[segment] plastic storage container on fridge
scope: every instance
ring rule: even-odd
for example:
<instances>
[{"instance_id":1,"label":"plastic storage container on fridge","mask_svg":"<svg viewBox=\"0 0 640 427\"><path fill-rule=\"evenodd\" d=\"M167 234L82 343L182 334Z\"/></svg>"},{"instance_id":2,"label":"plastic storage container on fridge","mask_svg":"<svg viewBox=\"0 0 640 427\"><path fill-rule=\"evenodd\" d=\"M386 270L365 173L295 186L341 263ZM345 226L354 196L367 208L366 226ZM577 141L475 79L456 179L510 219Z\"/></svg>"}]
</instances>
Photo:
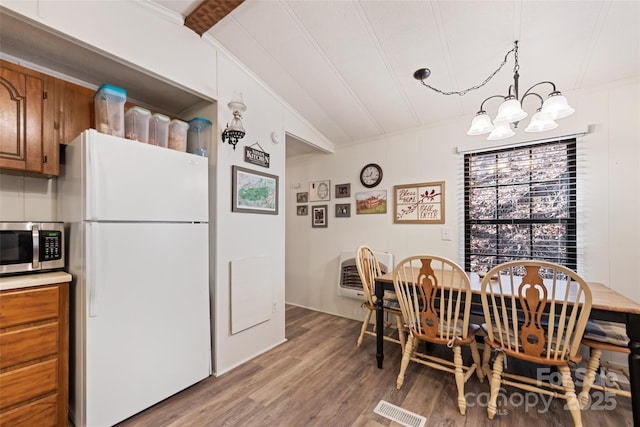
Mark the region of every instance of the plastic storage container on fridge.
<instances>
[{"instance_id":1,"label":"plastic storage container on fridge","mask_svg":"<svg viewBox=\"0 0 640 427\"><path fill-rule=\"evenodd\" d=\"M149 139L149 123L151 115L150 111L142 107L134 106L127 111L125 115L125 138L147 143Z\"/></svg>"},{"instance_id":2,"label":"plastic storage container on fridge","mask_svg":"<svg viewBox=\"0 0 640 427\"><path fill-rule=\"evenodd\" d=\"M126 90L109 84L102 84L94 96L95 116L95 126L97 131L114 136L124 137L125 130L124 121L124 107L126 100Z\"/></svg>"},{"instance_id":3,"label":"plastic storage container on fridge","mask_svg":"<svg viewBox=\"0 0 640 427\"><path fill-rule=\"evenodd\" d=\"M162 114L156 113L151 116L149 123L149 144L155 145L166 148L168 145L169 132L169 128L170 118Z\"/></svg>"},{"instance_id":4,"label":"plastic storage container on fridge","mask_svg":"<svg viewBox=\"0 0 640 427\"><path fill-rule=\"evenodd\" d=\"M168 147L175 150L185 152L187 147L187 136L189 127L189 123L176 119L172 119L169 125L169 130Z\"/></svg>"},{"instance_id":5,"label":"plastic storage container on fridge","mask_svg":"<svg viewBox=\"0 0 640 427\"><path fill-rule=\"evenodd\" d=\"M187 142L187 151L194 154L207 157L208 153L209 142L211 138L211 132L212 122L206 119L199 117L197 117L189 121L189 126Z\"/></svg>"}]
</instances>

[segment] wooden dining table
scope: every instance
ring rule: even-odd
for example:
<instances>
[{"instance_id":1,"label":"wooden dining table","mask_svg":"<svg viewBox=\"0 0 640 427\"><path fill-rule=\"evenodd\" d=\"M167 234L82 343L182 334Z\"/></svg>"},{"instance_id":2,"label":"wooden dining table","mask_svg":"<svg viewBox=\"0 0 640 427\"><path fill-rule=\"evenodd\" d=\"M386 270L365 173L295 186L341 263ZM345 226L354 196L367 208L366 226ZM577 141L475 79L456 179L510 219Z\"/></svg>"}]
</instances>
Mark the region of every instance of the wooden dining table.
<instances>
[{"instance_id":1,"label":"wooden dining table","mask_svg":"<svg viewBox=\"0 0 640 427\"><path fill-rule=\"evenodd\" d=\"M630 340L629 345L630 352L629 359L630 386L632 403L634 426L640 427L640 304L635 302L600 283L589 282L592 295L592 307L590 315L590 319L622 323L626 325L627 334ZM393 279L393 271L381 275L375 279L376 311L376 340L377 346L376 357L378 368L382 369L384 356L384 320L383 299L385 290L394 290ZM469 273L472 296L472 304L481 305L481 292L480 288L481 280L477 273Z\"/></svg>"}]
</instances>

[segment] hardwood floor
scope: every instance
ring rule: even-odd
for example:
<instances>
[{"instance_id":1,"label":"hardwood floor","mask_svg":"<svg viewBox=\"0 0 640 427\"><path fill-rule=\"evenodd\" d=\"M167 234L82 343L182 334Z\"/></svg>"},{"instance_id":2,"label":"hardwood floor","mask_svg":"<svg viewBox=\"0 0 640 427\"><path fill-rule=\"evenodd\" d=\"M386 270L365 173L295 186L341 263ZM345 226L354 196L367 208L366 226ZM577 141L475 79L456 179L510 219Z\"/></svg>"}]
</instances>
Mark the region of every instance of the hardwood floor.
<instances>
[{"instance_id":1,"label":"hardwood floor","mask_svg":"<svg viewBox=\"0 0 640 427\"><path fill-rule=\"evenodd\" d=\"M287 342L218 378L211 377L121 423L118 427L139 426L297 426L369 426L400 426L373 412L377 402L383 400L426 417L428 426L487 426L502 427L533 426L573 426L572 420L561 399L553 399L548 410L540 397L534 406L535 396L522 393L526 401L506 396L494 420L488 420L485 406L489 389L488 382L480 383L475 375L466 383L467 407L466 417L459 414L456 402L456 386L453 376L415 363L410 363L402 390L396 390L395 383L401 357L400 347L386 342L384 369L377 369L375 361L375 338L366 336L361 347L355 347L361 322L309 310L294 306L286 306L286 332ZM601 403L600 408L582 411L584 426L633 426L630 400L622 397L613 397ZM445 348L436 351L452 352ZM467 351L465 362L471 357Z\"/></svg>"}]
</instances>

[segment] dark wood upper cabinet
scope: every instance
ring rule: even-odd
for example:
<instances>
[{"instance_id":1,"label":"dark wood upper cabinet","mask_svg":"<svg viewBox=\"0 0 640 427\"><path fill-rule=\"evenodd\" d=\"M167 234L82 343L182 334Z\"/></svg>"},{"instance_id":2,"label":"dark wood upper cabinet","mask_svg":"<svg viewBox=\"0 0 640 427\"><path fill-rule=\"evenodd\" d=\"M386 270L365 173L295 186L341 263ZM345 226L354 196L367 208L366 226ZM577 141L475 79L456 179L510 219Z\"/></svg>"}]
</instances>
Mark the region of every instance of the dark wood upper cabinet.
<instances>
[{"instance_id":1,"label":"dark wood upper cabinet","mask_svg":"<svg viewBox=\"0 0 640 427\"><path fill-rule=\"evenodd\" d=\"M22 171L42 173L43 167L43 140L42 129L45 91L44 90L44 78L38 73L12 66L3 62L0 68L0 168L17 171Z\"/></svg>"},{"instance_id":2,"label":"dark wood upper cabinet","mask_svg":"<svg viewBox=\"0 0 640 427\"><path fill-rule=\"evenodd\" d=\"M59 144L67 144L84 130L92 126L94 90L81 86L5 61L0 61L0 169L31 174L41 174L45 176L57 176L59 172Z\"/></svg>"}]
</instances>

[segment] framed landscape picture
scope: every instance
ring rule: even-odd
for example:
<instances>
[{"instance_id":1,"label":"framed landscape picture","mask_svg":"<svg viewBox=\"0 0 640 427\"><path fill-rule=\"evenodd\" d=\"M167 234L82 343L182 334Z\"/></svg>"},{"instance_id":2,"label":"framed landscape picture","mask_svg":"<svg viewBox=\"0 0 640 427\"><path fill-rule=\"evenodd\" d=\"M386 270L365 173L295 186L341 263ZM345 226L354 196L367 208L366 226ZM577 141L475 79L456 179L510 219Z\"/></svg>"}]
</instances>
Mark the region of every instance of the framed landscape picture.
<instances>
[{"instance_id":1,"label":"framed landscape picture","mask_svg":"<svg viewBox=\"0 0 640 427\"><path fill-rule=\"evenodd\" d=\"M359 192L355 194L356 204L356 214L385 214L387 211L387 190L375 190L369 191Z\"/></svg>"},{"instance_id":2,"label":"framed landscape picture","mask_svg":"<svg viewBox=\"0 0 640 427\"><path fill-rule=\"evenodd\" d=\"M394 186L394 223L402 223L417 224L421 223L442 224L445 222L445 181L429 182Z\"/></svg>"},{"instance_id":3,"label":"framed landscape picture","mask_svg":"<svg viewBox=\"0 0 640 427\"><path fill-rule=\"evenodd\" d=\"M273 175L233 165L232 168L232 212L238 212L268 214L278 215L278 177Z\"/></svg>"}]
</instances>

